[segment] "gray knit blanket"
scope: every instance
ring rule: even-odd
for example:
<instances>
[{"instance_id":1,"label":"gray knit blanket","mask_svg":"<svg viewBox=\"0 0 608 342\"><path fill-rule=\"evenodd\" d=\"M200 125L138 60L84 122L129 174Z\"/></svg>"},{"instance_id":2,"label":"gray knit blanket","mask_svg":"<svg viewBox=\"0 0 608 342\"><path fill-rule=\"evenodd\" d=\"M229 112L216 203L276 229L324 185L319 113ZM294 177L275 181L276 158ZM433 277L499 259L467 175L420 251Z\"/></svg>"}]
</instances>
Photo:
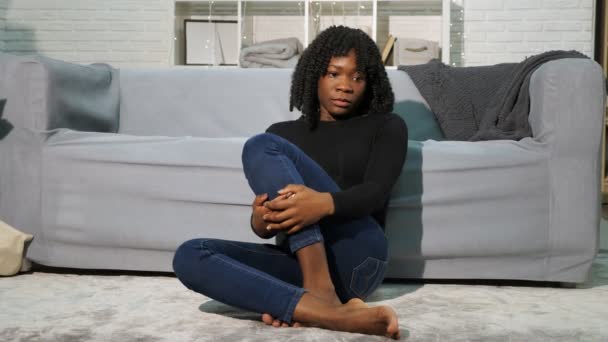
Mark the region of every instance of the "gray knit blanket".
<instances>
[{"instance_id":1,"label":"gray knit blanket","mask_svg":"<svg viewBox=\"0 0 608 342\"><path fill-rule=\"evenodd\" d=\"M410 66L400 65L398 69L407 72L431 108L447 140L465 140L472 141L505 139L516 140L532 136L532 132L528 120L530 104L529 85L531 76L535 70L545 62L562 58L588 58L577 51L550 51L538 55L532 56L519 63L508 63L477 67L450 67L435 59L426 64Z\"/></svg>"}]
</instances>

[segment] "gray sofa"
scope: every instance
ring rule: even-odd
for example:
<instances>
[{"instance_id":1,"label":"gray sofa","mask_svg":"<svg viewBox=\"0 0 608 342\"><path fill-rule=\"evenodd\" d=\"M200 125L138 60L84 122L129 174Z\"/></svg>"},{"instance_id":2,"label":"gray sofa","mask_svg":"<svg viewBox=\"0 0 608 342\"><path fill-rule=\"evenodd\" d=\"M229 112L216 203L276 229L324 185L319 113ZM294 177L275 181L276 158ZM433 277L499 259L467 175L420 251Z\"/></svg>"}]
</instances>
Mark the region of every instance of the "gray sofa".
<instances>
[{"instance_id":1,"label":"gray sofa","mask_svg":"<svg viewBox=\"0 0 608 342\"><path fill-rule=\"evenodd\" d=\"M299 113L287 111L291 70L177 68L116 70L103 65L81 66L41 57L0 56L0 99L6 99L0 126L0 219L35 236L26 256L39 264L80 268L170 271L173 252L180 243L196 236L271 243L257 238L249 228L250 206L253 196L242 173L240 157L243 141L275 122L297 118ZM398 70L388 70L396 97L396 111L407 120L410 131L408 157L402 174L392 193L385 232L390 242L389 278L514 279L567 282L584 282L597 249L600 208L600 161L605 93L601 68L591 60L565 59L546 63L533 74L530 90L532 103L529 119L535 137L516 141L461 142L443 140L432 115L408 75Z\"/></svg>"}]
</instances>

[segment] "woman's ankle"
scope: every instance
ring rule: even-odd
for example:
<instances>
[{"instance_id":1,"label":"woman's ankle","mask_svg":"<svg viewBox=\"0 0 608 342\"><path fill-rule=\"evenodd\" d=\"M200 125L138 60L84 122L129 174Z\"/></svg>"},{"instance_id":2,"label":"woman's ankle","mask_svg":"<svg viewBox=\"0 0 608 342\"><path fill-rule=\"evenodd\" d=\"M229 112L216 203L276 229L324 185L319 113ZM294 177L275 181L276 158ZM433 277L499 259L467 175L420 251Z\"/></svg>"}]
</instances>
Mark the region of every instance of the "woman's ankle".
<instances>
[{"instance_id":1,"label":"woman's ankle","mask_svg":"<svg viewBox=\"0 0 608 342\"><path fill-rule=\"evenodd\" d=\"M298 250L296 253L302 274L303 278L303 284L305 288L324 289L334 289L334 287L330 274L325 251L325 246L321 243L315 243Z\"/></svg>"},{"instance_id":2,"label":"woman's ankle","mask_svg":"<svg viewBox=\"0 0 608 342\"><path fill-rule=\"evenodd\" d=\"M338 305L342 304L340 300L335 291L335 289L331 283L330 286L307 286L306 283L303 287L311 294L323 300L329 304Z\"/></svg>"}]
</instances>

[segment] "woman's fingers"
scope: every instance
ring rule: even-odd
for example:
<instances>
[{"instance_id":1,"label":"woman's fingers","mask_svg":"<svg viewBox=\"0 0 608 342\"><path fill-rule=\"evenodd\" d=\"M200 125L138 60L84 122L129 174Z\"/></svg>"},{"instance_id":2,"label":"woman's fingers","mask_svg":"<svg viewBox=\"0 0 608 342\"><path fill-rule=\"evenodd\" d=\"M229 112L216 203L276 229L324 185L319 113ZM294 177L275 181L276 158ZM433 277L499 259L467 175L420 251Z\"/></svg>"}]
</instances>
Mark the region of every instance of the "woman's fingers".
<instances>
[{"instance_id":1,"label":"woman's fingers","mask_svg":"<svg viewBox=\"0 0 608 342\"><path fill-rule=\"evenodd\" d=\"M295 225L298 223L293 219L289 219L279 223L272 223L267 225L267 230L281 230L290 229Z\"/></svg>"},{"instance_id":2,"label":"woman's fingers","mask_svg":"<svg viewBox=\"0 0 608 342\"><path fill-rule=\"evenodd\" d=\"M274 210L283 210L292 206L294 202L294 197L286 197L281 196L276 198L271 201L264 202L264 206L269 209Z\"/></svg>"},{"instance_id":3,"label":"woman's fingers","mask_svg":"<svg viewBox=\"0 0 608 342\"><path fill-rule=\"evenodd\" d=\"M289 235L295 233L302 229L302 226L298 225L295 225L294 227L287 231L288 236Z\"/></svg>"},{"instance_id":4,"label":"woman's fingers","mask_svg":"<svg viewBox=\"0 0 608 342\"><path fill-rule=\"evenodd\" d=\"M273 223L282 223L288 220L290 220L294 219L295 212L294 210L290 208L291 209L286 209L282 211L277 211L273 212L271 211L263 215L263 219L266 221ZM284 226L285 229L288 226Z\"/></svg>"},{"instance_id":5,"label":"woman's fingers","mask_svg":"<svg viewBox=\"0 0 608 342\"><path fill-rule=\"evenodd\" d=\"M306 188L306 186L299 184L288 184L288 185L278 191L279 194L284 194L290 192L295 193L301 191Z\"/></svg>"},{"instance_id":6,"label":"woman's fingers","mask_svg":"<svg viewBox=\"0 0 608 342\"><path fill-rule=\"evenodd\" d=\"M262 194L255 196L255 198L253 204L255 206L261 206L268 197L268 195L266 194Z\"/></svg>"}]
</instances>

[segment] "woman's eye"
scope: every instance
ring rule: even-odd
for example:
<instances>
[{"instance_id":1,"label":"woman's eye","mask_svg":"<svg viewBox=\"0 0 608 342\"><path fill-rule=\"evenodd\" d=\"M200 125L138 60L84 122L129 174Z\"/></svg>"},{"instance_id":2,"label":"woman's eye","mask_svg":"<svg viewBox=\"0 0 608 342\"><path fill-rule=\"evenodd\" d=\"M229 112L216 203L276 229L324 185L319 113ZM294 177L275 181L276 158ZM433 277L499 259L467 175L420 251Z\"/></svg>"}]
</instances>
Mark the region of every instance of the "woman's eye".
<instances>
[{"instance_id":1,"label":"woman's eye","mask_svg":"<svg viewBox=\"0 0 608 342\"><path fill-rule=\"evenodd\" d=\"M335 72L328 72L327 74L328 76L333 78L337 77L337 73Z\"/></svg>"}]
</instances>

